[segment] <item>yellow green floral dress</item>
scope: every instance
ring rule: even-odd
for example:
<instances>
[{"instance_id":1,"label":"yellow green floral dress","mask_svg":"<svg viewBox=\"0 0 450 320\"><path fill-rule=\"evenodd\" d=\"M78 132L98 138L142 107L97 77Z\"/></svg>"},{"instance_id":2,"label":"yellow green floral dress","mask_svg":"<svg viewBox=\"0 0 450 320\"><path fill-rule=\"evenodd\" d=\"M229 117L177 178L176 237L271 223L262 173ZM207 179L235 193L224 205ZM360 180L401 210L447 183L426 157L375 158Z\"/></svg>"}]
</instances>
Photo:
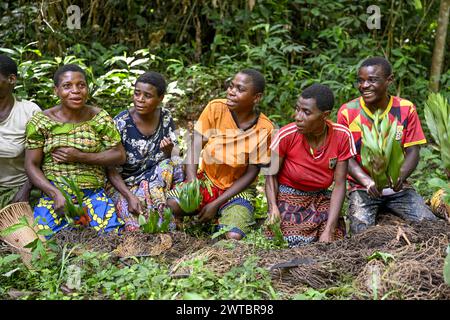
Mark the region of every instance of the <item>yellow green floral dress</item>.
<instances>
[{"instance_id":1,"label":"yellow green floral dress","mask_svg":"<svg viewBox=\"0 0 450 320\"><path fill-rule=\"evenodd\" d=\"M33 149L43 148L44 156L42 163L42 170L47 179L53 184L58 184L61 177L69 178L76 182L84 194L83 205L90 218L89 226L100 232L118 231L123 226L123 222L117 215L113 202L106 194L104 190L106 174L104 166L79 163L56 163L51 156L52 151L60 147L71 147L76 148L83 152L92 153L101 152L109 149L120 143L121 139L112 119L105 110L102 110L90 120L78 123L63 123L51 119L42 112L36 113L27 124L26 131L26 149ZM39 229L46 229L56 232L69 226L64 216L56 213L53 207L54 201L50 196L43 195L34 209L34 218L40 217L38 224ZM73 196L73 191L66 188L67 192Z\"/></svg>"}]
</instances>

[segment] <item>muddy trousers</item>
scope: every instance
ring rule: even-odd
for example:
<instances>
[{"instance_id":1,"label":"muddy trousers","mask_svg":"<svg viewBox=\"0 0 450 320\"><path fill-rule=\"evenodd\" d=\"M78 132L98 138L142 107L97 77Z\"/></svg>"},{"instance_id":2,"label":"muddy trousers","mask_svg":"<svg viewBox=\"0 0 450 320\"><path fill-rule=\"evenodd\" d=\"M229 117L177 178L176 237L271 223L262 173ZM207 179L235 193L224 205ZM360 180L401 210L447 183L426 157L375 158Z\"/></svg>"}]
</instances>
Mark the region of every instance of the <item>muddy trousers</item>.
<instances>
[{"instance_id":1,"label":"muddy trousers","mask_svg":"<svg viewBox=\"0 0 450 320\"><path fill-rule=\"evenodd\" d=\"M437 219L424 202L421 196L413 189L406 189L397 193L379 198L371 198L365 190L356 190L349 193L349 216L351 233L355 234L365 230L370 226L375 225L378 213L386 211L394 214L405 220L419 221L426 220L433 220Z\"/></svg>"}]
</instances>

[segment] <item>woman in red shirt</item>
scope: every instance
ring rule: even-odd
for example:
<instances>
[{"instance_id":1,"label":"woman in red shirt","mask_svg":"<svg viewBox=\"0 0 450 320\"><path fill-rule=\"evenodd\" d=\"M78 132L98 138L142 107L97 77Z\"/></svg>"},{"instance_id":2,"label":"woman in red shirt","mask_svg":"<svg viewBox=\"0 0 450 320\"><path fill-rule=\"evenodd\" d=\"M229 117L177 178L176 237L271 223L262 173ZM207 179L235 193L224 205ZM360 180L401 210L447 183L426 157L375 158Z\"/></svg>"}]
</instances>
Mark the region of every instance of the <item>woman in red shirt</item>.
<instances>
[{"instance_id":1,"label":"woman in red shirt","mask_svg":"<svg viewBox=\"0 0 450 320\"><path fill-rule=\"evenodd\" d=\"M347 163L349 158L355 156L356 152L352 136L347 127L331 122L328 118L334 103L334 97L332 92L326 85L314 84L303 91L296 104L295 122L289 124L281 128L275 137L270 147L273 153L273 158L270 174L266 176L266 195L268 200L269 214L269 223L281 219L281 230L290 247L295 247L307 244L314 241L329 242L343 237L345 230L342 219L339 222L339 214L344 200L346 188ZM334 181L334 187L332 192L328 190ZM269 237L273 236L272 232L266 231Z\"/></svg>"}]
</instances>

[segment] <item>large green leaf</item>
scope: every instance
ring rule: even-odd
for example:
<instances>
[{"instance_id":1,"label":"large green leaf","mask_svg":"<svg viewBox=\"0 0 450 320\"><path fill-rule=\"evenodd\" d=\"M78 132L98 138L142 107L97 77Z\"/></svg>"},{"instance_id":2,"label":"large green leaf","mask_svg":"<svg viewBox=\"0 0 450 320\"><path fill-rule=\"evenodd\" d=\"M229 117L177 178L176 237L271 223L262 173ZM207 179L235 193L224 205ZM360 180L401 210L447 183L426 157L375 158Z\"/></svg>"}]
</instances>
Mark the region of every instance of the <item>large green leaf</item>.
<instances>
[{"instance_id":1,"label":"large green leaf","mask_svg":"<svg viewBox=\"0 0 450 320\"><path fill-rule=\"evenodd\" d=\"M440 145L440 141L438 131L437 126L434 115L428 104L426 104L424 109L425 119L427 123L427 125L434 140L438 145Z\"/></svg>"},{"instance_id":2,"label":"large green leaf","mask_svg":"<svg viewBox=\"0 0 450 320\"><path fill-rule=\"evenodd\" d=\"M365 125L362 125L362 140L363 146L364 146L374 151L378 149L377 147L376 138L373 134L371 130Z\"/></svg>"},{"instance_id":3,"label":"large green leaf","mask_svg":"<svg viewBox=\"0 0 450 320\"><path fill-rule=\"evenodd\" d=\"M380 133L382 137L384 137L388 136L389 130L389 128L393 128L392 127L392 126L390 127L389 118L387 114L383 119L381 123L380 129Z\"/></svg>"},{"instance_id":4,"label":"large green leaf","mask_svg":"<svg viewBox=\"0 0 450 320\"><path fill-rule=\"evenodd\" d=\"M145 225L146 221L145 217L143 215L139 215L138 218L138 222L140 227L141 226Z\"/></svg>"},{"instance_id":5,"label":"large green leaf","mask_svg":"<svg viewBox=\"0 0 450 320\"><path fill-rule=\"evenodd\" d=\"M450 171L450 143L449 139L450 137L446 134L442 136L444 137L443 141L441 145L441 157L442 163L444 167L445 168Z\"/></svg>"},{"instance_id":6,"label":"large green leaf","mask_svg":"<svg viewBox=\"0 0 450 320\"><path fill-rule=\"evenodd\" d=\"M39 235L45 236L49 236L53 234L53 231L48 229L41 229L43 230L38 230L37 233Z\"/></svg>"},{"instance_id":7,"label":"large green leaf","mask_svg":"<svg viewBox=\"0 0 450 320\"><path fill-rule=\"evenodd\" d=\"M386 158L390 163L392 148L393 144L394 144L396 132L397 130L397 120L395 120L392 124L388 132L385 137L385 146L383 151Z\"/></svg>"},{"instance_id":8,"label":"large green leaf","mask_svg":"<svg viewBox=\"0 0 450 320\"><path fill-rule=\"evenodd\" d=\"M427 102L425 104L424 112L426 121L431 134L433 138L440 148L442 159L444 163L444 167L449 168L450 166L450 160L448 155L449 151L449 147L450 117L450 107L447 99L438 93L431 93L428 98Z\"/></svg>"},{"instance_id":9,"label":"large green leaf","mask_svg":"<svg viewBox=\"0 0 450 320\"><path fill-rule=\"evenodd\" d=\"M381 113L380 113L378 109L374 114L373 123L372 127L376 132L380 132L379 127L379 125L380 121L379 123Z\"/></svg>"},{"instance_id":10,"label":"large green leaf","mask_svg":"<svg viewBox=\"0 0 450 320\"><path fill-rule=\"evenodd\" d=\"M404 156L402 148L399 141L394 140L392 144L392 149L391 153L387 170L388 176L394 185L397 181L400 175L400 170L403 164L404 160Z\"/></svg>"},{"instance_id":11,"label":"large green leaf","mask_svg":"<svg viewBox=\"0 0 450 320\"><path fill-rule=\"evenodd\" d=\"M163 216L163 220L160 227L160 232L165 232L169 231L169 225L172 218L172 211L170 208L166 208L164 211Z\"/></svg>"},{"instance_id":12,"label":"large green leaf","mask_svg":"<svg viewBox=\"0 0 450 320\"><path fill-rule=\"evenodd\" d=\"M437 115L438 123L443 127L447 129L448 129L448 124L447 120L449 112L449 107L448 102L441 94L437 93L435 95L434 93L435 99L435 103L437 106Z\"/></svg>"},{"instance_id":13,"label":"large green leaf","mask_svg":"<svg viewBox=\"0 0 450 320\"><path fill-rule=\"evenodd\" d=\"M7 236L14 232L18 231L19 230L24 227L26 227L26 225L19 223L8 227L0 232L0 236Z\"/></svg>"},{"instance_id":14,"label":"large green leaf","mask_svg":"<svg viewBox=\"0 0 450 320\"><path fill-rule=\"evenodd\" d=\"M149 225L149 233L156 233L158 230L158 224L159 216L158 212L154 211L149 213L148 223Z\"/></svg>"},{"instance_id":15,"label":"large green leaf","mask_svg":"<svg viewBox=\"0 0 450 320\"><path fill-rule=\"evenodd\" d=\"M365 168L369 168L371 163L371 154L369 148L363 144L361 147L361 162L363 167Z\"/></svg>"},{"instance_id":16,"label":"large green leaf","mask_svg":"<svg viewBox=\"0 0 450 320\"><path fill-rule=\"evenodd\" d=\"M388 185L388 180L385 172L383 172L379 174L375 173L373 174L372 178L374 181L378 190L381 190Z\"/></svg>"},{"instance_id":17,"label":"large green leaf","mask_svg":"<svg viewBox=\"0 0 450 320\"><path fill-rule=\"evenodd\" d=\"M201 182L197 179L196 179L188 183L183 184L179 189L179 205L182 210L187 213L191 213L195 211L200 205L203 199L200 190Z\"/></svg>"},{"instance_id":18,"label":"large green leaf","mask_svg":"<svg viewBox=\"0 0 450 320\"><path fill-rule=\"evenodd\" d=\"M24 248L32 249L36 247L38 242L40 242L40 240L41 239L37 238L27 244L23 246L25 247Z\"/></svg>"}]
</instances>

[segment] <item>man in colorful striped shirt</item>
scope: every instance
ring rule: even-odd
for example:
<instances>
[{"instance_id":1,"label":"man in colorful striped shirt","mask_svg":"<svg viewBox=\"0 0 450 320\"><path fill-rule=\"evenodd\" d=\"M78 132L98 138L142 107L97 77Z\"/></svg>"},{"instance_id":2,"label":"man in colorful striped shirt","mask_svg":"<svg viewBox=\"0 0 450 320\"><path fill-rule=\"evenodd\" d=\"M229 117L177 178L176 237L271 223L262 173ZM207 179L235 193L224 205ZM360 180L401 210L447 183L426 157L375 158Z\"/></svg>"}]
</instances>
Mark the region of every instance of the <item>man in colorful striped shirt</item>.
<instances>
[{"instance_id":1,"label":"man in colorful striped shirt","mask_svg":"<svg viewBox=\"0 0 450 320\"><path fill-rule=\"evenodd\" d=\"M426 205L423 200L406 181L418 164L420 145L425 144L426 141L416 109L413 103L405 99L388 95L388 87L393 81L392 67L388 61L381 57L375 57L364 60L358 71L357 86L361 96L341 106L338 112L337 122L349 128L353 136L357 152L356 158L349 160L349 210L350 226L352 233L358 233L375 224L376 216L381 208L408 220L420 221L424 219L435 219L435 217ZM370 128L373 122L374 114L378 110L382 111L381 118L387 116L391 123L397 118L396 140L401 141L405 156L405 160L401 168L399 179L394 183L394 187L378 190L368 172L361 164L362 123Z\"/></svg>"}]
</instances>

